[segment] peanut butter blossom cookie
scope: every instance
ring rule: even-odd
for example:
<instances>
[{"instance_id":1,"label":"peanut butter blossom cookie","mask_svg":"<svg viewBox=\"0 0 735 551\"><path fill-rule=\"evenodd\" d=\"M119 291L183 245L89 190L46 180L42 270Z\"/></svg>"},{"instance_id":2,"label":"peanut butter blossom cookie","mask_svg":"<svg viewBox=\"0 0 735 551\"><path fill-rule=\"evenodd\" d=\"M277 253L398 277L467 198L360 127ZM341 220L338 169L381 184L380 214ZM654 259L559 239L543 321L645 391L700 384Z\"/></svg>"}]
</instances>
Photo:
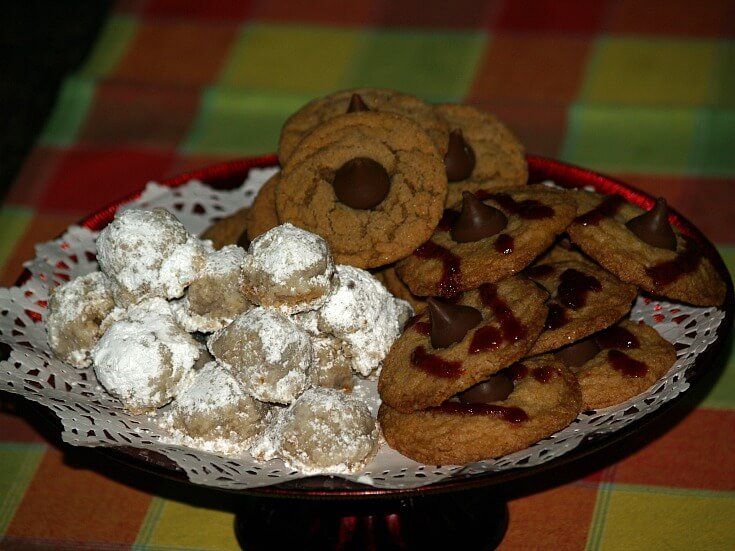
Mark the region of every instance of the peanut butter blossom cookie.
<instances>
[{"instance_id":1,"label":"peanut butter blossom cookie","mask_svg":"<svg viewBox=\"0 0 735 551\"><path fill-rule=\"evenodd\" d=\"M418 411L403 413L383 403L378 416L385 437L390 446L412 459L428 464L461 464L500 456L520 450L565 427L578 415L581 409L580 390L573 374L550 354L524 360L505 369L477 388L470 389L437 406Z\"/></svg>"},{"instance_id":2,"label":"peanut butter blossom cookie","mask_svg":"<svg viewBox=\"0 0 735 551\"><path fill-rule=\"evenodd\" d=\"M441 218L447 184L443 165L430 139L415 122L402 116L379 112L357 112L332 118L318 127L303 140L282 172L276 195L276 203L279 219L320 235L329 243L336 262L366 268L381 266L404 257L428 238Z\"/></svg>"},{"instance_id":3,"label":"peanut butter blossom cookie","mask_svg":"<svg viewBox=\"0 0 735 551\"><path fill-rule=\"evenodd\" d=\"M414 294L420 296L450 296L464 290L473 289L484 283L499 281L518 272L530 264L537 255L546 249L567 226L576 214L576 205L566 192L539 186L524 186L495 192L464 193L462 203L445 210L442 218L431 239L413 251L412 255L401 261L396 266L398 274Z\"/></svg>"},{"instance_id":4,"label":"peanut butter blossom cookie","mask_svg":"<svg viewBox=\"0 0 735 551\"><path fill-rule=\"evenodd\" d=\"M407 323L404 332L394 344L385 359L378 386L381 399L395 410L410 412L441 404L453 395L483 380L521 358L526 354L541 331L546 314L545 300L548 294L525 277L516 276L495 284L486 284L475 290L464 293L454 304L429 298L429 311L415 317Z\"/></svg>"},{"instance_id":5,"label":"peanut butter blossom cookie","mask_svg":"<svg viewBox=\"0 0 735 551\"><path fill-rule=\"evenodd\" d=\"M617 195L602 196L591 192L575 191L573 195L579 206L579 215L569 227L568 232L573 242L605 268L622 280L636 285L654 294L700 306L717 306L724 300L726 285L708 258L701 253L701 249L693 239L683 235L668 223L665 200L659 199L653 209L646 211L629 203Z\"/></svg>"},{"instance_id":6,"label":"peanut butter blossom cookie","mask_svg":"<svg viewBox=\"0 0 735 551\"><path fill-rule=\"evenodd\" d=\"M536 264L525 271L526 275L544 287L551 295L547 304L549 310L544 329L529 354L537 354L561 347L590 335L613 324L630 311L633 300L637 294L637 287L624 283L614 276L589 261L564 261Z\"/></svg>"},{"instance_id":7,"label":"peanut butter blossom cookie","mask_svg":"<svg viewBox=\"0 0 735 551\"><path fill-rule=\"evenodd\" d=\"M648 389L668 371L676 360L676 353L673 345L661 337L657 331L642 322L626 320L602 332L560 350L555 355L567 365L576 375L580 385L585 409L595 409L615 405L635 396Z\"/></svg>"},{"instance_id":8,"label":"peanut butter blossom cookie","mask_svg":"<svg viewBox=\"0 0 735 551\"><path fill-rule=\"evenodd\" d=\"M276 173L262 186L252 204L246 221L248 238L252 240L264 233L280 224L276 210L275 196L280 174Z\"/></svg>"},{"instance_id":9,"label":"peanut butter blossom cookie","mask_svg":"<svg viewBox=\"0 0 735 551\"><path fill-rule=\"evenodd\" d=\"M287 120L282 129L278 149L278 157L282 167L289 162L292 154L303 138L329 119L347 113L370 111L399 114L416 122L431 139L438 149L445 144L449 124L437 112L433 106L414 96L392 90L375 88L361 88L341 91L316 99L302 107Z\"/></svg>"},{"instance_id":10,"label":"peanut butter blossom cookie","mask_svg":"<svg viewBox=\"0 0 735 551\"><path fill-rule=\"evenodd\" d=\"M528 170L523 147L511 132L491 114L467 105L444 104L436 106L437 112L449 123L450 131L440 149L446 167L449 184L446 205L452 205L462 200L462 191L473 191L495 189L525 185L528 177Z\"/></svg>"}]
</instances>

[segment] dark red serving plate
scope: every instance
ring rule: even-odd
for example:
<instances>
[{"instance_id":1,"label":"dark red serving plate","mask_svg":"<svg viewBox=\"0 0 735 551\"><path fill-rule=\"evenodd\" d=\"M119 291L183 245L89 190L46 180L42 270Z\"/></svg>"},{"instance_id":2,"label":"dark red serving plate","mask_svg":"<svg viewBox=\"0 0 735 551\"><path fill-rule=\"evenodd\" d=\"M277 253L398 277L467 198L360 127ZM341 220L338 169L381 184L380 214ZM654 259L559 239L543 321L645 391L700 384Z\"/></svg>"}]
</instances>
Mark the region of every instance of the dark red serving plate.
<instances>
[{"instance_id":1,"label":"dark red serving plate","mask_svg":"<svg viewBox=\"0 0 735 551\"><path fill-rule=\"evenodd\" d=\"M320 547L325 541L337 544L336 534L348 535L354 542L375 537L377 522L382 523L381 541L390 542L390 548L406 548L397 543L412 525L426 541L432 524L445 525L452 513L446 509L449 502L457 511L451 522L461 519L475 528L492 525L485 534L485 543L499 543L507 523L503 489L532 481L557 480L559 472L577 473L578 462L591 456L612 455L611 451L620 449L624 440L645 443L650 437L649 428L683 399L681 394L644 417L618 430L589 436L574 449L541 465L473 475L456 475L437 483L413 489L383 489L326 476L318 476L283 482L272 486L228 492L258 498L250 508L238 516L237 526L251 534L263 532L266 543L276 533L287 534L280 523L291 524L298 508L301 524L289 533L299 535L300 530L312 531ZM686 374L690 387L683 395L689 395L713 367L732 329L735 302L731 277L715 246L690 222L672 209L669 221L696 242L703 254L709 257L727 284L727 293L722 309L726 315L717 331L716 341L698 357ZM568 188L591 187L602 194L616 194L641 207L650 208L655 201L653 197L624 183L588 170L542 157L528 156L529 184L549 180ZM243 183L250 169L275 166L278 162L274 154L224 163L189 172L161 182L164 186L177 187L195 178L217 189L230 189ZM146 450L131 448L96 448L101 453L152 474L187 483L185 472L166 457ZM111 221L118 207L138 197L137 193L108 206L84 219L80 224L92 230L100 230ZM308 505L302 505L305 499L326 501L338 507L331 512L332 524L325 523L324 508L318 514ZM376 515L374 509L364 510L345 508L347 504L389 502L397 503L398 509L384 508ZM478 489L483 492L477 502L467 495ZM442 517L435 517L437 504L441 505ZM431 538L441 538L447 535L431 533ZM258 548L257 542L251 538L246 541ZM481 507L481 515L469 505ZM289 504L280 508L273 503Z\"/></svg>"}]
</instances>

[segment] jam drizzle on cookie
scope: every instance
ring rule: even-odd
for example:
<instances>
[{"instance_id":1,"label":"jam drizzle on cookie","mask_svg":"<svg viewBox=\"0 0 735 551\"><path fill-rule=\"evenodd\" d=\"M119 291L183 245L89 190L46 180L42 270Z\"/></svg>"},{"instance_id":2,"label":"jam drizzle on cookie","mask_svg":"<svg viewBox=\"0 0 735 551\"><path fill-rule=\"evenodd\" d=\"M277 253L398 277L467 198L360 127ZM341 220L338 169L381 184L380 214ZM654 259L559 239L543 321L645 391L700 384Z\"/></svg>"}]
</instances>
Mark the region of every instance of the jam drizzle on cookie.
<instances>
[{"instance_id":1,"label":"jam drizzle on cookie","mask_svg":"<svg viewBox=\"0 0 735 551\"><path fill-rule=\"evenodd\" d=\"M640 343L637 337L632 333L623 327L616 325L603 331L596 336L595 339L599 347L603 349L632 349L640 347Z\"/></svg>"},{"instance_id":2,"label":"jam drizzle on cookie","mask_svg":"<svg viewBox=\"0 0 735 551\"><path fill-rule=\"evenodd\" d=\"M617 349L608 350L608 359L615 370L619 371L626 377L638 378L643 377L648 373L648 366L643 362L634 359Z\"/></svg>"},{"instance_id":3,"label":"jam drizzle on cookie","mask_svg":"<svg viewBox=\"0 0 735 551\"><path fill-rule=\"evenodd\" d=\"M486 415L497 416L510 423L519 423L528 420L528 414L522 409L515 406L504 406L500 405L479 403L480 404L465 404L457 402L446 402L438 406L427 408L431 411L436 411L442 413L457 415Z\"/></svg>"},{"instance_id":4,"label":"jam drizzle on cookie","mask_svg":"<svg viewBox=\"0 0 735 551\"><path fill-rule=\"evenodd\" d=\"M535 199L527 199L520 201L516 201L511 195L504 193L494 193L484 190L477 190L474 195L481 200L491 199L499 204L502 209L523 219L530 220L539 220L553 217L555 213L553 208Z\"/></svg>"},{"instance_id":5,"label":"jam drizzle on cookie","mask_svg":"<svg viewBox=\"0 0 735 551\"><path fill-rule=\"evenodd\" d=\"M609 195L596 207L586 213L576 217L573 222L582 226L597 225L602 220L613 216L624 203L624 199L617 195Z\"/></svg>"},{"instance_id":6,"label":"jam drizzle on cookie","mask_svg":"<svg viewBox=\"0 0 735 551\"><path fill-rule=\"evenodd\" d=\"M662 262L646 269L646 273L653 281L654 285L658 288L666 286L674 282L684 275L692 272L696 270L702 256L695 244L688 238L684 237L685 247L676 257L671 260Z\"/></svg>"},{"instance_id":7,"label":"jam drizzle on cookie","mask_svg":"<svg viewBox=\"0 0 735 551\"><path fill-rule=\"evenodd\" d=\"M573 268L567 268L560 276L560 284L557 290L557 296L555 301L548 304L549 309L545 323L545 329L550 330L557 329L569 322L566 312L567 309L577 310L586 304L588 293L593 291L598 292L602 290L602 285L598 279ZM526 271L530 277L542 277L553 272L553 267L546 265L540 265Z\"/></svg>"},{"instance_id":8,"label":"jam drizzle on cookie","mask_svg":"<svg viewBox=\"0 0 735 551\"><path fill-rule=\"evenodd\" d=\"M443 269L442 276L438 284L439 295L444 296L449 296L457 294L460 290L461 260L459 256L430 240L417 248L413 254L418 257L424 259L437 259L441 261Z\"/></svg>"},{"instance_id":9,"label":"jam drizzle on cookie","mask_svg":"<svg viewBox=\"0 0 735 551\"><path fill-rule=\"evenodd\" d=\"M555 369L551 366L546 365L539 368L534 369L532 374L534 378L540 383L544 384L549 382L557 373Z\"/></svg>"},{"instance_id":10,"label":"jam drizzle on cookie","mask_svg":"<svg viewBox=\"0 0 735 551\"><path fill-rule=\"evenodd\" d=\"M506 234L500 234L497 239L494 245L495 250L500 253L505 255L513 253L514 249L514 239L510 235Z\"/></svg>"},{"instance_id":11,"label":"jam drizzle on cookie","mask_svg":"<svg viewBox=\"0 0 735 551\"><path fill-rule=\"evenodd\" d=\"M462 367L462 363L458 361L449 361L427 352L424 346L418 346L412 352L410 358L411 365L421 369L435 376L445 378L458 378L464 371Z\"/></svg>"}]
</instances>

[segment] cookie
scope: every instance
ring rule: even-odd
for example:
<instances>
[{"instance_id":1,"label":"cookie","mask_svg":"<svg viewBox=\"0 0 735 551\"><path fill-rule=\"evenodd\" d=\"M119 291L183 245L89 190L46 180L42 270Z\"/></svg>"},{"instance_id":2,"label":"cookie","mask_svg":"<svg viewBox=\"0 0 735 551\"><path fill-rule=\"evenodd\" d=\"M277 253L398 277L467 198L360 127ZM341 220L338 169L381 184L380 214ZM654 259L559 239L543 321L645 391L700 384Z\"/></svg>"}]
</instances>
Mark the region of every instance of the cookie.
<instances>
[{"instance_id":1,"label":"cookie","mask_svg":"<svg viewBox=\"0 0 735 551\"><path fill-rule=\"evenodd\" d=\"M325 97L316 99L302 107L285 122L281 132L278 148L278 158L283 167L289 162L292 154L302 139L323 123L334 117L350 112L365 110L386 113L395 113L411 119L419 125L429 136L437 148L444 145L448 131L447 122L435 112L433 106L414 96L387 89L373 88L361 88L336 92ZM352 99L356 94L359 99Z\"/></svg>"},{"instance_id":2,"label":"cookie","mask_svg":"<svg viewBox=\"0 0 735 551\"><path fill-rule=\"evenodd\" d=\"M546 249L567 226L576 215L576 205L565 191L534 185L494 192L479 192L475 195L468 193L462 203L445 210L442 218L431 239L413 251L412 255L397 263L397 273L415 295L422 296L450 296L461 291L476 288L483 283L499 281L518 272L530 264L537 255ZM456 234L462 212L474 198L481 200L481 204L503 214L507 224L496 226L501 230L475 240L461 242Z\"/></svg>"},{"instance_id":3,"label":"cookie","mask_svg":"<svg viewBox=\"0 0 735 551\"><path fill-rule=\"evenodd\" d=\"M260 189L251 206L246 222L248 239L252 240L280 224L276 210L275 197L276 190L280 177L278 172L269 178Z\"/></svg>"},{"instance_id":4,"label":"cookie","mask_svg":"<svg viewBox=\"0 0 735 551\"><path fill-rule=\"evenodd\" d=\"M232 245L239 244L245 248L248 246L247 239L245 235L245 242L241 239L245 231L246 225L249 215L249 208L242 208L233 214L218 220L204 231L201 236L201 240L210 240L214 249L220 249L227 245Z\"/></svg>"},{"instance_id":5,"label":"cookie","mask_svg":"<svg viewBox=\"0 0 735 551\"><path fill-rule=\"evenodd\" d=\"M336 262L366 268L381 266L404 257L428 238L441 217L446 191L444 168L434 146L421 128L409 119L389 113L361 112L334 117L317 128L300 143L291 161L284 167L276 194L276 204L279 219L320 235L328 241Z\"/></svg>"},{"instance_id":6,"label":"cookie","mask_svg":"<svg viewBox=\"0 0 735 551\"><path fill-rule=\"evenodd\" d=\"M624 320L618 324L579 343L563 349L555 354L576 374L581 389L585 410L597 409L622 403L646 390L667 373L676 360L676 352L674 346L660 336L656 330L643 323Z\"/></svg>"},{"instance_id":7,"label":"cookie","mask_svg":"<svg viewBox=\"0 0 735 551\"><path fill-rule=\"evenodd\" d=\"M526 276L544 287L551 294L547 305L549 310L543 331L528 354L538 354L561 347L588 336L613 324L629 312L637 291L636 286L624 283L610 273L587 261L564 261L560 262L536 264L524 271Z\"/></svg>"},{"instance_id":8,"label":"cookie","mask_svg":"<svg viewBox=\"0 0 735 551\"><path fill-rule=\"evenodd\" d=\"M462 191L494 190L525 185L528 178L528 169L523 146L506 126L492 115L469 105L442 104L435 107L438 113L449 123L450 131L440 149L440 153L444 159L449 183L446 205L450 206L462 200Z\"/></svg>"},{"instance_id":9,"label":"cookie","mask_svg":"<svg viewBox=\"0 0 735 551\"><path fill-rule=\"evenodd\" d=\"M408 457L422 463L435 465L462 464L497 457L523 449L565 427L574 420L581 410L581 398L578 384L573 374L551 355L526 359L506 369L514 386L506 399L489 403L463 403L450 400L436 407L409 413L402 413L384 403L380 407L378 418L388 445Z\"/></svg>"},{"instance_id":10,"label":"cookie","mask_svg":"<svg viewBox=\"0 0 735 551\"><path fill-rule=\"evenodd\" d=\"M392 294L396 297L404 300L408 302L417 314L424 312L427 307L426 301L422 298L414 295L398 276L395 269L395 265L390 265L381 269L373 274L386 288Z\"/></svg>"},{"instance_id":11,"label":"cookie","mask_svg":"<svg viewBox=\"0 0 735 551\"><path fill-rule=\"evenodd\" d=\"M495 284L486 284L459 297L455 304L479 311L478 323L467 331L459 341L442 347L435 346L437 317L426 312L416 316L407 323L403 333L393 345L385 359L379 380L378 389L382 400L394 409L409 412L439 405L453 395L483 380L526 355L541 331L547 310L544 304L548 294L525 277L515 276Z\"/></svg>"},{"instance_id":12,"label":"cookie","mask_svg":"<svg viewBox=\"0 0 735 551\"><path fill-rule=\"evenodd\" d=\"M630 229L628 225L646 212L617 195L604 196L590 192L577 190L572 193L579 206L579 215L569 227L568 232L573 242L606 269L624 281L634 284L654 294L699 306L718 306L724 299L727 286L708 258L702 254L701 248L695 240L682 234L666 222L666 217L660 218L670 228L669 241L674 249L649 244ZM639 230L649 240L653 238ZM648 218L653 217L653 211L649 211Z\"/></svg>"}]
</instances>

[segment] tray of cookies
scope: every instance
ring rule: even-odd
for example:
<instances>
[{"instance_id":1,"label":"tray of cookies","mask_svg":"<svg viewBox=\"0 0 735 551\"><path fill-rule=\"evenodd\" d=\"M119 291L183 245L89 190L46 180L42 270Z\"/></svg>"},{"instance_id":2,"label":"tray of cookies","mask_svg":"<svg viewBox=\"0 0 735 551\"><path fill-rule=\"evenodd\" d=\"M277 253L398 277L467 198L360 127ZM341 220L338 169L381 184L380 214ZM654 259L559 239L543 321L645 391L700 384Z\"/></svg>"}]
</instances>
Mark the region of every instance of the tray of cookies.
<instances>
[{"instance_id":1,"label":"tray of cookies","mask_svg":"<svg viewBox=\"0 0 735 551\"><path fill-rule=\"evenodd\" d=\"M514 135L492 115L466 105L433 105L392 90L364 89L338 92L305 105L284 123L277 155L211 166L155 185L91 215L55 241L39 245L17 286L1 290L0 338L14 349L2 368L2 388L44 405L62 420L62 438L70 444L114 449L149 468L200 484L229 490L304 493L385 493L507 479L613 442L667 408L686 391L719 349L732 324L732 282L716 250L695 227L666 204L614 179L552 160L527 155Z\"/></svg>"}]
</instances>

